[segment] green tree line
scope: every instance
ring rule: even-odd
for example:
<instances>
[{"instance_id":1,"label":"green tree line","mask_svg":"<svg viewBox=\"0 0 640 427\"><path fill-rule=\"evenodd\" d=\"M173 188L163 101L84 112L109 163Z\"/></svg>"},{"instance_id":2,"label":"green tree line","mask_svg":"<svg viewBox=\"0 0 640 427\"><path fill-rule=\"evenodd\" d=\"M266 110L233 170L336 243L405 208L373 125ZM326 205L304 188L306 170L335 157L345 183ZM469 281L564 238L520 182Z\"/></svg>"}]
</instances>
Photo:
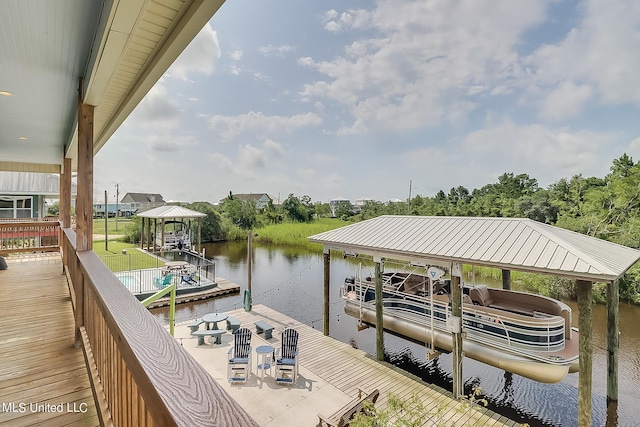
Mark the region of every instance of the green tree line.
<instances>
[{"instance_id":1,"label":"green tree line","mask_svg":"<svg viewBox=\"0 0 640 427\"><path fill-rule=\"evenodd\" d=\"M433 197L418 195L407 202L389 203L368 200L358 210L348 202L341 202L334 210L335 216L354 222L388 214L400 215L507 217L522 217L553 225L634 248L640 248L640 162L636 163L626 153L612 161L609 173L602 177L586 177L580 174L561 179L545 188L540 187L537 180L527 174L503 173L496 182L470 190L462 186L453 187L448 191L440 190ZM270 202L265 207L257 209L255 202L237 198L231 192L217 207L205 201L193 203L184 206L207 214L202 227L203 241L246 239L247 230L274 224L289 223L310 223L333 215L328 203L313 202L308 195L298 196L290 193L279 207ZM639 292L640 270L633 267L621 282L621 297L628 301L640 302ZM140 221L136 219L126 230L127 239L132 242L138 241L140 234ZM559 296L570 297L573 292L564 286L549 283L545 280L539 285L549 288L564 289Z\"/></svg>"}]
</instances>

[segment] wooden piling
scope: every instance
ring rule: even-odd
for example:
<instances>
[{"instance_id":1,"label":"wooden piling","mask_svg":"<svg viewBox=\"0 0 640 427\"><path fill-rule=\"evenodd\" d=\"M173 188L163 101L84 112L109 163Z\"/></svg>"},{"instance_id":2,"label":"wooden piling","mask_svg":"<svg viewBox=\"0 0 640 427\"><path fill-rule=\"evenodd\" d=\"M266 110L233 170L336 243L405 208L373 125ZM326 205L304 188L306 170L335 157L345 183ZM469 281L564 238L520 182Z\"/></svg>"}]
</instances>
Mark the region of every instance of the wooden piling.
<instances>
[{"instance_id":1,"label":"wooden piling","mask_svg":"<svg viewBox=\"0 0 640 427\"><path fill-rule=\"evenodd\" d=\"M330 331L329 330L330 303L330 249L325 249L323 255L324 276L323 280L324 290L324 296L323 319L323 332L325 336L329 336Z\"/></svg>"},{"instance_id":2,"label":"wooden piling","mask_svg":"<svg viewBox=\"0 0 640 427\"><path fill-rule=\"evenodd\" d=\"M578 426L592 426L591 402L592 395L592 331L593 327L592 304L592 282L581 280L576 281L579 316L579 367L578 390Z\"/></svg>"},{"instance_id":3,"label":"wooden piling","mask_svg":"<svg viewBox=\"0 0 640 427\"><path fill-rule=\"evenodd\" d=\"M607 405L618 400L618 363L619 341L619 283L616 281L607 285L606 291L607 309Z\"/></svg>"},{"instance_id":4,"label":"wooden piling","mask_svg":"<svg viewBox=\"0 0 640 427\"><path fill-rule=\"evenodd\" d=\"M382 285L381 264L381 260L375 260L375 292L376 314L376 356L377 360L382 361L384 360L384 339L383 316L383 298Z\"/></svg>"}]
</instances>

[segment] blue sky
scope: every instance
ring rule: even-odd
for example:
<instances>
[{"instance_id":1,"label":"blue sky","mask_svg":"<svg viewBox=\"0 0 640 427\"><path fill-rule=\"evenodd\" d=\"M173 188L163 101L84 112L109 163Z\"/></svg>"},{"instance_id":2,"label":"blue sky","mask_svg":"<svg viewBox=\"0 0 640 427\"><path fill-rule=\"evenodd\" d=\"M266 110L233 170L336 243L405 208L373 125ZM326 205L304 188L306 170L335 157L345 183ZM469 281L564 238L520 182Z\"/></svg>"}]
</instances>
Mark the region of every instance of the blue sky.
<instances>
[{"instance_id":1,"label":"blue sky","mask_svg":"<svg viewBox=\"0 0 640 427\"><path fill-rule=\"evenodd\" d=\"M438 190L462 185L471 190L496 181L503 172L527 173L545 187L559 179L579 174L604 177L613 160L625 152L640 161L640 2L633 0L468 1L430 0L328 1L306 0L230 0L226 2L95 158L95 195L99 201L106 189L115 201L115 184L119 183L121 197L127 192L161 193L166 200L216 202L230 193L265 193L282 200L290 193L325 202L337 196L354 200L365 196L382 201L407 198L411 181L413 195L433 196Z\"/></svg>"}]
</instances>

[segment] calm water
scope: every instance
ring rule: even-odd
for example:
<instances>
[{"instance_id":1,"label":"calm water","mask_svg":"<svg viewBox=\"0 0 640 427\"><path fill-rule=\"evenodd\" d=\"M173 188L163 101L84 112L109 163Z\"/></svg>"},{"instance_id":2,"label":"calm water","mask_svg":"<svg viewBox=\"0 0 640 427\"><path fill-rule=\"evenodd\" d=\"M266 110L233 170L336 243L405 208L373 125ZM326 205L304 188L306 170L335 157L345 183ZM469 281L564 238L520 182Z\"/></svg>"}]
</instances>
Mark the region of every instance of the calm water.
<instances>
[{"instance_id":1,"label":"calm water","mask_svg":"<svg viewBox=\"0 0 640 427\"><path fill-rule=\"evenodd\" d=\"M318 329L322 329L323 281L322 255L293 248L254 246L252 286L254 304L263 304ZM577 374L570 374L563 382L556 384L541 384L465 358L463 375L467 386L479 385L495 411L517 421L535 426L575 426L577 422ZM593 422L595 426L613 425L628 426L640 425L638 417L640 405L640 331L640 308L621 303L620 312L619 400L618 410L607 418L606 397L606 312L605 306L594 306L593 397ZM356 332L356 320L344 314L342 302L339 297L339 289L346 275L354 275L360 261L336 256L331 258L331 285L330 328L331 336L344 342L351 342L371 354L375 354L375 329L371 328L360 332ZM426 363L424 347L389 334L385 334L385 349L393 362L430 382L451 390L451 356L443 354L433 362ZM206 244L206 256L216 260L216 274L239 284L244 288L247 282L247 243ZM178 321L191 319L213 311L223 311L243 307L240 295L176 307L176 317ZM153 310L162 322L166 322L166 310ZM577 325L577 305L570 303L573 309L574 325ZM365 270L372 268L364 265Z\"/></svg>"}]
</instances>

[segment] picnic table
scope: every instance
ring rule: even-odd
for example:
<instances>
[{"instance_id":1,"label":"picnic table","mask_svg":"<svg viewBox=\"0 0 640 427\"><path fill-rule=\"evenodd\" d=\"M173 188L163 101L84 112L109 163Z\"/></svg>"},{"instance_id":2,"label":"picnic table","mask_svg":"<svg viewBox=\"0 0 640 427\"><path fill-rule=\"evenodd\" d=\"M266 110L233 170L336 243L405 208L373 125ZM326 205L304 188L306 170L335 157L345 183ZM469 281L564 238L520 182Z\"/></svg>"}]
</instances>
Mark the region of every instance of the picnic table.
<instances>
[{"instance_id":1,"label":"picnic table","mask_svg":"<svg viewBox=\"0 0 640 427\"><path fill-rule=\"evenodd\" d=\"M210 329L210 324L212 324L212 329L218 329L218 322L225 321L228 317L228 315L224 313L211 313L203 316L202 319L205 323L206 325L206 329Z\"/></svg>"}]
</instances>

